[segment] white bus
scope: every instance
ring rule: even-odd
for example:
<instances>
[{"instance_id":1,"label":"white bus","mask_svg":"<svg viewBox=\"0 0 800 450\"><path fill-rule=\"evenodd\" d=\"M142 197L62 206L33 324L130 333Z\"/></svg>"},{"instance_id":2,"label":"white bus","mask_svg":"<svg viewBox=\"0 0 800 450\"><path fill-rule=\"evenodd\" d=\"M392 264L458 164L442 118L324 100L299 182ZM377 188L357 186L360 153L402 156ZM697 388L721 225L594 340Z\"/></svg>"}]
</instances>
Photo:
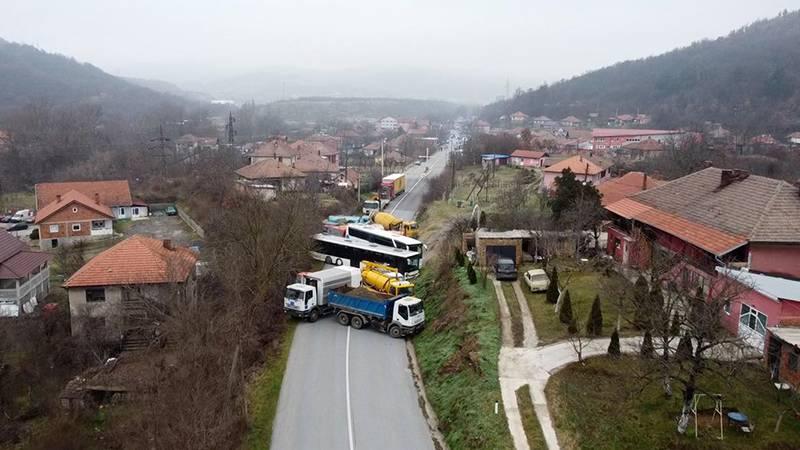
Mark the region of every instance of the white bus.
<instances>
[{"instance_id":1,"label":"white bus","mask_svg":"<svg viewBox=\"0 0 800 450\"><path fill-rule=\"evenodd\" d=\"M421 256L423 252L423 245L421 241L390 231L385 230L381 225L348 224L346 234L347 236L364 240L389 247L397 248L419 252Z\"/></svg>"},{"instance_id":2,"label":"white bus","mask_svg":"<svg viewBox=\"0 0 800 450\"><path fill-rule=\"evenodd\" d=\"M385 246L359 239L320 233L313 236L317 249L311 254L314 258L330 265L360 267L361 261L369 261L384 264L398 269L399 273L406 278L413 278L418 276L421 262L421 256L420 252Z\"/></svg>"}]
</instances>

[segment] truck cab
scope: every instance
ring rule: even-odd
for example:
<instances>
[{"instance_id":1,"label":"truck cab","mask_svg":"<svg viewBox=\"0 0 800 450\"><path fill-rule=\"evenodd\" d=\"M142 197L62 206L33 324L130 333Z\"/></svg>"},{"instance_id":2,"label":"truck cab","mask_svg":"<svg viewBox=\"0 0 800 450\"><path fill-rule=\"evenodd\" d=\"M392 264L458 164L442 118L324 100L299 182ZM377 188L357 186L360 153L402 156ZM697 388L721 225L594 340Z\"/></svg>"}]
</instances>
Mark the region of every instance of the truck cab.
<instances>
[{"instance_id":1,"label":"truck cab","mask_svg":"<svg viewBox=\"0 0 800 450\"><path fill-rule=\"evenodd\" d=\"M299 273L297 282L287 286L284 297L284 312L294 317L301 318L313 322L323 315L328 314L331 310L328 304L326 294L331 290L356 288L361 284L361 275L359 269L348 267L337 267L316 272L304 273Z\"/></svg>"},{"instance_id":2,"label":"truck cab","mask_svg":"<svg viewBox=\"0 0 800 450\"><path fill-rule=\"evenodd\" d=\"M394 304L393 319L392 321L400 326L402 330L408 333L418 332L424 324L425 320L425 316L422 299L409 296L396 301ZM388 332L393 337L397 337L392 334L391 327Z\"/></svg>"},{"instance_id":3,"label":"truck cab","mask_svg":"<svg viewBox=\"0 0 800 450\"><path fill-rule=\"evenodd\" d=\"M418 226L416 221L412 221L408 222L403 222L403 234L408 237L414 238L418 238Z\"/></svg>"}]
</instances>

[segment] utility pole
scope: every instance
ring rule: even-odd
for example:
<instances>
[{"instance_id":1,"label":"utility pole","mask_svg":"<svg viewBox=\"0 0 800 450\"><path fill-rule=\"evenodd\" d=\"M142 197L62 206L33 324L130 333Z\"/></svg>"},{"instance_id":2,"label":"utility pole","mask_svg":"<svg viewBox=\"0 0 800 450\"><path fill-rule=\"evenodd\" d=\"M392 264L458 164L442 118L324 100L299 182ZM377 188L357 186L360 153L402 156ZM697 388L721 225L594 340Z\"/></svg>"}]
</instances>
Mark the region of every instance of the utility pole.
<instances>
[{"instance_id":1,"label":"utility pole","mask_svg":"<svg viewBox=\"0 0 800 450\"><path fill-rule=\"evenodd\" d=\"M385 137L381 142L381 178L385 177L384 176L384 145L386 141Z\"/></svg>"},{"instance_id":2,"label":"utility pole","mask_svg":"<svg viewBox=\"0 0 800 450\"><path fill-rule=\"evenodd\" d=\"M160 149L161 158L162 176L166 178L167 172L167 162L166 143L170 141L170 139L164 136L163 127L162 125L159 125L159 136L156 138L150 140L150 142L157 143L150 147L150 149Z\"/></svg>"}]
</instances>

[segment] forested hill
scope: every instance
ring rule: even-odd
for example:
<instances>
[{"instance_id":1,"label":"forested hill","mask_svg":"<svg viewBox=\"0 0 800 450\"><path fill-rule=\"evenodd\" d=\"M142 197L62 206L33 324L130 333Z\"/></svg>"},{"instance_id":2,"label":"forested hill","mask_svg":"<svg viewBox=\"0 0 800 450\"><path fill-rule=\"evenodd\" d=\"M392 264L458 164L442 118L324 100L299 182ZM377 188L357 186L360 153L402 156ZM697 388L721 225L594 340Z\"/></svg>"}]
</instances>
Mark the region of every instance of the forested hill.
<instances>
[{"instance_id":1,"label":"forested hill","mask_svg":"<svg viewBox=\"0 0 800 450\"><path fill-rule=\"evenodd\" d=\"M93 103L101 105L105 110L119 112L139 112L150 108L167 99L174 101L181 101L174 97L135 85L120 78L111 75L88 63L82 63L62 55L49 53L31 46L13 43L0 39L0 114L4 113L29 103L43 101L55 105L62 105L84 103Z\"/></svg>"},{"instance_id":2,"label":"forested hill","mask_svg":"<svg viewBox=\"0 0 800 450\"><path fill-rule=\"evenodd\" d=\"M563 81L519 94L511 99L491 104L483 109L482 116L490 121L519 110L533 116L545 115L556 121L571 114L583 118L590 112L599 112L601 118L617 113L647 113L652 115L656 127L696 126L707 120L721 122L732 128L751 132L762 131L773 132L794 131L800 124L800 10L768 20L762 20L732 32L728 36L699 42L658 56L624 62Z\"/></svg>"}]
</instances>

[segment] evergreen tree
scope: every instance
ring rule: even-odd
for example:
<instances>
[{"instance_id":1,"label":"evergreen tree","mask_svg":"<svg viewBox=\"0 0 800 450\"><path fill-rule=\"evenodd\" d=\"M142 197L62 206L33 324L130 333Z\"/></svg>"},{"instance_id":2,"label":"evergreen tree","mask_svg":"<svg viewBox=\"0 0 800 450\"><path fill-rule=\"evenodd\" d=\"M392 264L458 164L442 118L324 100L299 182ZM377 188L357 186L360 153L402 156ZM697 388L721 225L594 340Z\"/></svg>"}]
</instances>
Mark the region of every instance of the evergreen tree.
<instances>
[{"instance_id":1,"label":"evergreen tree","mask_svg":"<svg viewBox=\"0 0 800 450\"><path fill-rule=\"evenodd\" d=\"M575 322L574 316L570 321L567 330L570 335L574 335L578 333L578 329L576 321Z\"/></svg>"},{"instance_id":2,"label":"evergreen tree","mask_svg":"<svg viewBox=\"0 0 800 450\"><path fill-rule=\"evenodd\" d=\"M608 354L613 357L618 357L621 353L618 330L617 332L616 328L612 333L610 343L608 349Z\"/></svg>"},{"instance_id":3,"label":"evergreen tree","mask_svg":"<svg viewBox=\"0 0 800 450\"><path fill-rule=\"evenodd\" d=\"M546 299L548 303L555 304L557 303L559 295L558 284L558 276L557 267L553 266L552 273L550 277L550 282L547 289L546 294Z\"/></svg>"},{"instance_id":4,"label":"evergreen tree","mask_svg":"<svg viewBox=\"0 0 800 450\"><path fill-rule=\"evenodd\" d=\"M477 283L477 275L472 265L473 264L468 264L467 269L467 273L469 281L470 284L473 285Z\"/></svg>"},{"instance_id":5,"label":"evergreen tree","mask_svg":"<svg viewBox=\"0 0 800 450\"><path fill-rule=\"evenodd\" d=\"M588 335L594 336L598 336L602 334L602 330L603 320L600 301L599 295L596 295L592 305L590 315L588 320L586 324L586 330Z\"/></svg>"},{"instance_id":6,"label":"evergreen tree","mask_svg":"<svg viewBox=\"0 0 800 450\"><path fill-rule=\"evenodd\" d=\"M559 320L564 324L569 324L574 322L570 294L568 290L564 292L564 296L559 312Z\"/></svg>"},{"instance_id":7,"label":"evergreen tree","mask_svg":"<svg viewBox=\"0 0 800 450\"><path fill-rule=\"evenodd\" d=\"M648 329L644 335L640 352L643 358L651 358L654 354L654 347L651 333Z\"/></svg>"},{"instance_id":8,"label":"evergreen tree","mask_svg":"<svg viewBox=\"0 0 800 450\"><path fill-rule=\"evenodd\" d=\"M681 337L678 346L676 350L676 358L680 360L685 360L691 358L693 353L693 348L690 335L687 333Z\"/></svg>"},{"instance_id":9,"label":"evergreen tree","mask_svg":"<svg viewBox=\"0 0 800 450\"><path fill-rule=\"evenodd\" d=\"M464 264L464 256L460 249L456 248L454 256L455 256L455 261L458 267L462 267Z\"/></svg>"}]
</instances>

